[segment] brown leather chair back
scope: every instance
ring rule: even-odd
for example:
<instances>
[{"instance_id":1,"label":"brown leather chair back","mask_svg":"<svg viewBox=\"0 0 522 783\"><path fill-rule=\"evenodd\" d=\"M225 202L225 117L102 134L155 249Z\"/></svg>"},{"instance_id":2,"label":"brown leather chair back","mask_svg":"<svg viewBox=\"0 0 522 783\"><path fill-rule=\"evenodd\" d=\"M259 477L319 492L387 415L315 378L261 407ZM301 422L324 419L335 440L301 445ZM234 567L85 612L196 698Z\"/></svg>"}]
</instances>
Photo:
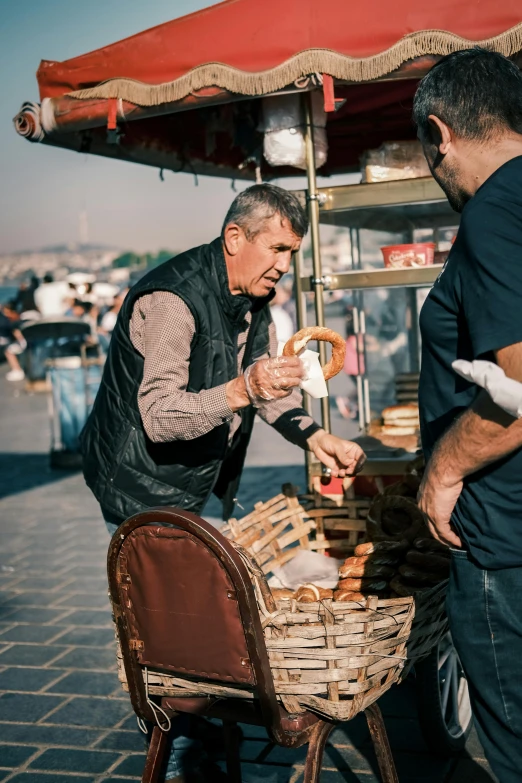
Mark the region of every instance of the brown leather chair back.
<instances>
[{"instance_id":1,"label":"brown leather chair back","mask_svg":"<svg viewBox=\"0 0 522 783\"><path fill-rule=\"evenodd\" d=\"M236 550L217 530L195 515L181 510L162 507L135 515L119 528L111 543L108 559L109 586L132 700L138 715L149 716L143 685L142 666L165 670L190 679L207 680L256 689L256 695L264 705L263 712L278 713L272 677L255 597L249 574Z\"/></svg>"},{"instance_id":2,"label":"brown leather chair back","mask_svg":"<svg viewBox=\"0 0 522 783\"><path fill-rule=\"evenodd\" d=\"M175 672L193 677L252 685L254 681L234 586L224 566L208 547L187 531L175 528L150 525L138 528L127 536L121 548L119 557L121 602L128 625L132 642L140 664Z\"/></svg>"}]
</instances>

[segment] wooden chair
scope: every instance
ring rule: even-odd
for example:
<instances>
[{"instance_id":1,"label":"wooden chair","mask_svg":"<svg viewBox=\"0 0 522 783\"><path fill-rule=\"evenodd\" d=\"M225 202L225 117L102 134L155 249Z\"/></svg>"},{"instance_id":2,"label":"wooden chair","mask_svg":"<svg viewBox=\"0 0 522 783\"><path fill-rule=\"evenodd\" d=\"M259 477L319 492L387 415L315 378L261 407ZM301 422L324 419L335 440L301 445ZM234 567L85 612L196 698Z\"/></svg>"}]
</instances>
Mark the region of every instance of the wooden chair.
<instances>
[{"instance_id":1,"label":"wooden chair","mask_svg":"<svg viewBox=\"0 0 522 783\"><path fill-rule=\"evenodd\" d=\"M272 740L281 746L295 748L308 743L303 783L318 783L326 740L336 724L311 712L290 714L278 703L254 592L248 572L238 552L214 527L190 512L162 507L137 514L125 522L114 535L108 554L108 572L110 593L131 701L137 717L155 724L141 783L157 783L171 741L163 719L182 712L223 720L227 770L231 783L242 783L235 725L241 723L264 726ZM383 782L399 783L380 710L374 703L365 711ZM190 688L190 680L225 686L230 694L225 698L201 694L201 686L195 688L196 696L169 695L169 690L147 688L149 668L183 679ZM251 698L233 698L234 689L247 690Z\"/></svg>"}]
</instances>

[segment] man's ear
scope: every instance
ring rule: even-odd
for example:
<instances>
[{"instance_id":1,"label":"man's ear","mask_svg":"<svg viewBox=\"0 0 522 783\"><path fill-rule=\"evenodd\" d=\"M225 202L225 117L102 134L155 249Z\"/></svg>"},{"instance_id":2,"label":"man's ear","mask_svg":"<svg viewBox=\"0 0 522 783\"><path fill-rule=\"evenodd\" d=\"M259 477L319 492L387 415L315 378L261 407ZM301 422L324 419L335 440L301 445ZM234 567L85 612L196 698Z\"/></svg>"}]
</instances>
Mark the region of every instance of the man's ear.
<instances>
[{"instance_id":1,"label":"man's ear","mask_svg":"<svg viewBox=\"0 0 522 783\"><path fill-rule=\"evenodd\" d=\"M428 120L430 124L431 134L433 143L437 146L438 152L443 156L447 154L454 140L454 134L447 124L435 115L429 115Z\"/></svg>"},{"instance_id":2,"label":"man's ear","mask_svg":"<svg viewBox=\"0 0 522 783\"><path fill-rule=\"evenodd\" d=\"M244 234L241 228L237 224L231 223L225 227L223 241L227 252L229 256L233 256L237 255L241 248L244 238Z\"/></svg>"}]
</instances>

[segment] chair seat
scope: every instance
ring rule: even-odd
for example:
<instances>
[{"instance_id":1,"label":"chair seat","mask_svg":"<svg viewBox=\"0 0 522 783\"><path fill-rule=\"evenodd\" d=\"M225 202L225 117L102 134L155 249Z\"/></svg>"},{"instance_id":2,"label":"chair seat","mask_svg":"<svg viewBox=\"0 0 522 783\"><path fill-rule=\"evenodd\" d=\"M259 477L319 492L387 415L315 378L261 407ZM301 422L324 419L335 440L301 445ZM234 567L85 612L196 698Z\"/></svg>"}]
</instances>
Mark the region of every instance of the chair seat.
<instances>
[{"instance_id":1,"label":"chair seat","mask_svg":"<svg viewBox=\"0 0 522 783\"><path fill-rule=\"evenodd\" d=\"M162 708L178 712L189 713L210 718L215 718L254 725L267 725L261 714L258 701L249 701L242 699L227 699L208 697L195 697L191 698L177 697L162 697L161 702ZM284 731L292 733L299 733L304 731L321 720L317 715L308 711L296 714L289 713L279 704L279 710L281 718L281 724Z\"/></svg>"}]
</instances>

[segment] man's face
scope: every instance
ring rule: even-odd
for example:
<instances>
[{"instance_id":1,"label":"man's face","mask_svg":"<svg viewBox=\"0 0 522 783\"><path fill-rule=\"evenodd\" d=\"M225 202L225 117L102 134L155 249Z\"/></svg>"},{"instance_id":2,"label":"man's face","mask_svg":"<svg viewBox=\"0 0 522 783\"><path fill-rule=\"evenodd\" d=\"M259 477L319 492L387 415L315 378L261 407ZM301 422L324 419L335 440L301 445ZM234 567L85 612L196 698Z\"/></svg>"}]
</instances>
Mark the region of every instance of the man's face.
<instances>
[{"instance_id":1,"label":"man's face","mask_svg":"<svg viewBox=\"0 0 522 783\"><path fill-rule=\"evenodd\" d=\"M461 213L465 205L470 198L472 194L467 191L461 165L457 155L453 152L442 156L437 145L431 141L427 141L421 138L421 142L426 159L432 175L444 192L453 210L459 213Z\"/></svg>"},{"instance_id":2,"label":"man's face","mask_svg":"<svg viewBox=\"0 0 522 783\"><path fill-rule=\"evenodd\" d=\"M301 240L293 231L288 221L277 214L264 223L263 229L252 241L248 241L241 229L238 246L238 252L233 258L233 268L228 270L232 293L240 293L253 297L263 297L269 294L274 288L283 275L287 273L290 267L292 254L300 248Z\"/></svg>"}]
</instances>

